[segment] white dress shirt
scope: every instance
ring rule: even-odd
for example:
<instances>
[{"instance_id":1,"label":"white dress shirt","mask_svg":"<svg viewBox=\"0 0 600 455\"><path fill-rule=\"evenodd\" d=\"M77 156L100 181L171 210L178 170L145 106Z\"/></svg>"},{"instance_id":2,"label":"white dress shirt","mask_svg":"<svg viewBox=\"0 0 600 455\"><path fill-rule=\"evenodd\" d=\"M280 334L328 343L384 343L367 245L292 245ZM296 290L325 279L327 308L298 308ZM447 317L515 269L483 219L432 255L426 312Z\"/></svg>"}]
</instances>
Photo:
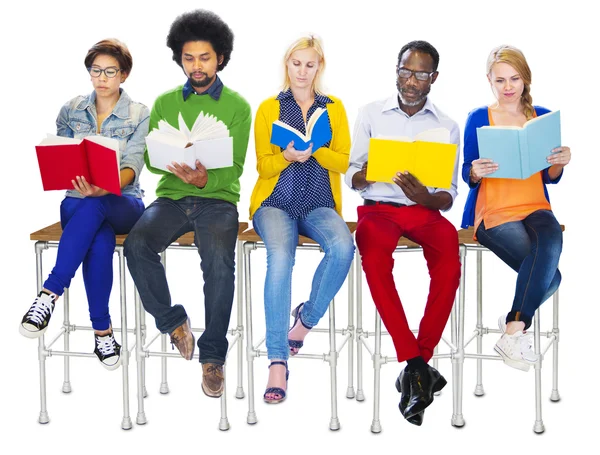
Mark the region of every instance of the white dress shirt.
<instances>
[{"instance_id":1,"label":"white dress shirt","mask_svg":"<svg viewBox=\"0 0 600 455\"><path fill-rule=\"evenodd\" d=\"M428 97L422 109L411 117L399 108L398 95L394 93L392 97L365 105L361 108L355 126L350 158L349 168L345 175L345 183L352 188L352 179L355 173L361 170L364 162L368 160L369 139L381 136L405 136L413 138L420 132L430 129L443 127L450 131L450 142L457 145L456 157L451 187L448 189L427 187L430 193L445 191L451 195L453 202L457 194L458 165L460 150L460 131L457 123L437 108ZM408 199L399 186L393 183L387 183L375 182L359 192L363 198L378 201L386 201L415 206L415 202Z\"/></svg>"}]
</instances>

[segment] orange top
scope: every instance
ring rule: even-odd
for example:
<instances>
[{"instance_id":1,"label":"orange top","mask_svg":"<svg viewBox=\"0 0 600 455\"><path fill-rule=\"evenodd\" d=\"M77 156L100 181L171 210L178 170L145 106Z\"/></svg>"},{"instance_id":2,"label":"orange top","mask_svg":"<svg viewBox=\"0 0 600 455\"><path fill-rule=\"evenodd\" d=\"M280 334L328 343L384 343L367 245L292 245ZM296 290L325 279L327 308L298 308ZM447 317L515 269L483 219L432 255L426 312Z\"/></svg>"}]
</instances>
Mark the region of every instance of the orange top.
<instances>
[{"instance_id":1,"label":"orange top","mask_svg":"<svg viewBox=\"0 0 600 455\"><path fill-rule=\"evenodd\" d=\"M541 171L525 179L487 178L482 179L476 203L474 232L476 233L479 225L483 219L487 229L509 222L522 220L532 213L538 210L551 210L550 204L545 197ZM494 125L491 111L488 107L488 115L490 127Z\"/></svg>"}]
</instances>

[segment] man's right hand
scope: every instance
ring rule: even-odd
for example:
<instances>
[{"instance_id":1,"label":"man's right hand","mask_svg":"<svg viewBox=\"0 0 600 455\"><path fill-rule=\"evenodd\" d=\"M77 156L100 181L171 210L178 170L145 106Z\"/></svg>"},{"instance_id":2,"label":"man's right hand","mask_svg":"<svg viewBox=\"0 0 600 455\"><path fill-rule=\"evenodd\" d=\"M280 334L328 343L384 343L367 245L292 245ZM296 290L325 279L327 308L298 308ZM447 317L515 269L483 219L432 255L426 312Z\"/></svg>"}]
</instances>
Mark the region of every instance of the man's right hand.
<instances>
[{"instance_id":1,"label":"man's right hand","mask_svg":"<svg viewBox=\"0 0 600 455\"><path fill-rule=\"evenodd\" d=\"M362 166L361 170L355 173L352 178L352 186L354 189L361 190L365 188L369 185L375 183L374 181L370 181L366 179L368 160Z\"/></svg>"}]
</instances>

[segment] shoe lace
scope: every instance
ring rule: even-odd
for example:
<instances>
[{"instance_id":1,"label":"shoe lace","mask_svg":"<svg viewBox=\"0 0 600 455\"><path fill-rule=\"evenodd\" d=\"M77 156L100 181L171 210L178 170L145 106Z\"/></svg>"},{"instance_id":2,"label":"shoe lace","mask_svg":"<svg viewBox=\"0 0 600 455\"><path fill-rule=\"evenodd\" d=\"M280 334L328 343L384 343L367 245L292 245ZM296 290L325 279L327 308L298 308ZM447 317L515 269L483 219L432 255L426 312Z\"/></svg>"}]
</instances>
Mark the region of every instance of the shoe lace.
<instances>
[{"instance_id":1,"label":"shoe lace","mask_svg":"<svg viewBox=\"0 0 600 455\"><path fill-rule=\"evenodd\" d=\"M114 336L111 334L105 337L96 337L97 348L102 355L106 356L115 353L115 341Z\"/></svg>"},{"instance_id":2,"label":"shoe lace","mask_svg":"<svg viewBox=\"0 0 600 455\"><path fill-rule=\"evenodd\" d=\"M217 375L222 374L222 365L215 364L211 364L207 366L206 370L207 374L213 374Z\"/></svg>"},{"instance_id":3,"label":"shoe lace","mask_svg":"<svg viewBox=\"0 0 600 455\"><path fill-rule=\"evenodd\" d=\"M41 325L42 322L52 310L52 303L37 296L35 300L30 308L27 314L27 319Z\"/></svg>"},{"instance_id":4,"label":"shoe lace","mask_svg":"<svg viewBox=\"0 0 600 455\"><path fill-rule=\"evenodd\" d=\"M418 389L422 388L421 381L421 376L418 371L414 371L409 373L409 380L411 388L412 389Z\"/></svg>"}]
</instances>

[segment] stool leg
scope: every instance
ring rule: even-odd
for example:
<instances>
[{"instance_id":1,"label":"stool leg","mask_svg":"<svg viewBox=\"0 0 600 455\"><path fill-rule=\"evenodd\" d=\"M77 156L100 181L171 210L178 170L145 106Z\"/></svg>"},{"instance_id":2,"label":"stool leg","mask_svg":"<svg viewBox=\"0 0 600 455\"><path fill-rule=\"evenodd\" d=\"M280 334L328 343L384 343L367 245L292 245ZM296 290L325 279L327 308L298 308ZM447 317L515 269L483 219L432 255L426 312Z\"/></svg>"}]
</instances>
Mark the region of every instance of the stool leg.
<instances>
[{"instance_id":1,"label":"stool leg","mask_svg":"<svg viewBox=\"0 0 600 455\"><path fill-rule=\"evenodd\" d=\"M380 384L381 362L381 319L379 313L375 309L375 348L373 357L374 377L374 402L373 419L371 427L371 432L376 433L380 433L382 429L379 418L380 396Z\"/></svg>"},{"instance_id":2,"label":"stool leg","mask_svg":"<svg viewBox=\"0 0 600 455\"><path fill-rule=\"evenodd\" d=\"M536 412L536 418L533 430L537 434L543 433L545 429L542 418L541 388L541 379L542 357L541 352L540 329L540 314L539 309L537 309L534 318L534 351L538 359L535 365L535 390Z\"/></svg>"},{"instance_id":3,"label":"stool leg","mask_svg":"<svg viewBox=\"0 0 600 455\"><path fill-rule=\"evenodd\" d=\"M230 426L227 415L227 406L226 401L227 389L226 387L227 383L226 366L226 362L223 366L223 373L224 377L223 392L220 398L221 412L221 416L219 424L219 430L226 431L230 429Z\"/></svg>"},{"instance_id":4,"label":"stool leg","mask_svg":"<svg viewBox=\"0 0 600 455\"><path fill-rule=\"evenodd\" d=\"M476 324L477 332L477 354L481 355L483 346L483 333L482 310L482 251L478 250L476 253L477 269L477 320ZM484 389L482 383L482 358L476 359L477 377L476 386L474 391L474 395L479 397L484 395Z\"/></svg>"},{"instance_id":5,"label":"stool leg","mask_svg":"<svg viewBox=\"0 0 600 455\"><path fill-rule=\"evenodd\" d=\"M331 393L331 418L329 426L329 429L333 431L340 429L340 424L337 412L337 357L336 344L335 321L335 299L333 299L330 304L329 309L329 337L330 347L329 354L327 357L330 365Z\"/></svg>"},{"instance_id":6,"label":"stool leg","mask_svg":"<svg viewBox=\"0 0 600 455\"><path fill-rule=\"evenodd\" d=\"M139 345L140 351L141 375L142 379L143 391L143 398L146 398L148 395L146 385L145 352L143 348L145 344L147 331L146 320L146 312L142 307L140 299L136 288L136 297L138 300L138 304L140 308L141 341Z\"/></svg>"},{"instance_id":7,"label":"stool leg","mask_svg":"<svg viewBox=\"0 0 600 455\"><path fill-rule=\"evenodd\" d=\"M243 311L243 275L239 268L241 260L243 254L242 249L242 243L237 240L236 265L236 273L237 321L237 326L236 330L239 335L237 343L237 385L235 397L242 400L245 396L243 388L243 344L244 340Z\"/></svg>"},{"instance_id":8,"label":"stool leg","mask_svg":"<svg viewBox=\"0 0 600 455\"><path fill-rule=\"evenodd\" d=\"M462 412L463 373L464 359L464 318L465 296L466 253L466 247L460 244L461 275L459 285L458 310L454 305L453 313L456 313L456 334L455 338L457 351L452 359L453 379L453 413L451 421L452 426L461 427L465 425L465 421Z\"/></svg>"},{"instance_id":9,"label":"stool leg","mask_svg":"<svg viewBox=\"0 0 600 455\"><path fill-rule=\"evenodd\" d=\"M137 394L138 410L136 420L137 425L143 425L147 423L144 408L145 388L145 367L144 369L145 358L143 350L142 319L142 312L140 299L137 289L134 289L135 322L136 348L137 383Z\"/></svg>"},{"instance_id":10,"label":"stool leg","mask_svg":"<svg viewBox=\"0 0 600 455\"><path fill-rule=\"evenodd\" d=\"M159 390L161 394L169 394L169 389L167 379L167 360L168 360L166 356L161 356L161 382ZM161 350L164 354L167 350L167 334L161 334ZM166 271L166 251L161 252L161 261Z\"/></svg>"},{"instance_id":11,"label":"stool leg","mask_svg":"<svg viewBox=\"0 0 600 455\"><path fill-rule=\"evenodd\" d=\"M438 369L438 359L434 357L432 360L432 364L433 368ZM434 356L438 354L439 350L439 345L440 344L436 345L433 352ZM441 390L434 393L434 396L439 396L443 393L442 392Z\"/></svg>"},{"instance_id":12,"label":"stool leg","mask_svg":"<svg viewBox=\"0 0 600 455\"><path fill-rule=\"evenodd\" d=\"M123 418L121 428L127 430L132 429L132 422L130 417L129 400L129 357L128 342L127 319L126 296L126 287L125 274L126 272L125 259L122 246L117 246L119 265L120 291L121 330L121 363L123 386Z\"/></svg>"},{"instance_id":13,"label":"stool leg","mask_svg":"<svg viewBox=\"0 0 600 455\"><path fill-rule=\"evenodd\" d=\"M354 342L353 338L355 337L354 316L354 278L355 274L354 270L355 266L355 261L352 261L348 276L348 315L347 330L351 337L348 343L348 383L346 395L347 398L352 399L355 397L355 393L353 383L353 372L354 366L353 362L354 358Z\"/></svg>"},{"instance_id":14,"label":"stool leg","mask_svg":"<svg viewBox=\"0 0 600 455\"><path fill-rule=\"evenodd\" d=\"M560 395L558 389L558 371L559 327L559 291L557 290L553 296L553 328L552 330L554 338L553 343L553 374L552 376L553 380L552 384L551 401L556 402L560 401Z\"/></svg>"},{"instance_id":15,"label":"stool leg","mask_svg":"<svg viewBox=\"0 0 600 455\"><path fill-rule=\"evenodd\" d=\"M64 311L63 326L65 331L63 336L64 350L67 354L70 349L70 333L71 329L70 324L69 290L67 289L64 290L63 299ZM72 390L70 380L70 359L69 355L64 355L64 377L62 389L62 393L70 393Z\"/></svg>"},{"instance_id":16,"label":"stool leg","mask_svg":"<svg viewBox=\"0 0 600 455\"><path fill-rule=\"evenodd\" d=\"M255 354L253 350L252 319L251 283L250 254L253 249L257 248L253 242L245 242L243 248L243 262L245 289L246 315L246 329L247 339L246 354L248 366L248 409L247 424L257 424L257 419L254 403L254 380L253 363Z\"/></svg>"},{"instance_id":17,"label":"stool leg","mask_svg":"<svg viewBox=\"0 0 600 455\"><path fill-rule=\"evenodd\" d=\"M356 301L357 314L356 316L357 320L356 331L356 352L357 374L357 383L356 400L360 402L365 401L364 390L363 392L362 345L363 328L362 321L362 267L360 254L357 249L355 253L355 259L356 265L355 269Z\"/></svg>"},{"instance_id":18,"label":"stool leg","mask_svg":"<svg viewBox=\"0 0 600 455\"><path fill-rule=\"evenodd\" d=\"M47 356L47 352L45 348L45 337L43 334L38 341L38 353L40 382L40 412L38 420L39 424L46 424L50 421L46 404L46 378L45 361ZM36 242L35 246L36 258L36 268L37 290L38 294L43 289L42 274L42 254L43 250L48 248L47 242Z\"/></svg>"}]
</instances>

